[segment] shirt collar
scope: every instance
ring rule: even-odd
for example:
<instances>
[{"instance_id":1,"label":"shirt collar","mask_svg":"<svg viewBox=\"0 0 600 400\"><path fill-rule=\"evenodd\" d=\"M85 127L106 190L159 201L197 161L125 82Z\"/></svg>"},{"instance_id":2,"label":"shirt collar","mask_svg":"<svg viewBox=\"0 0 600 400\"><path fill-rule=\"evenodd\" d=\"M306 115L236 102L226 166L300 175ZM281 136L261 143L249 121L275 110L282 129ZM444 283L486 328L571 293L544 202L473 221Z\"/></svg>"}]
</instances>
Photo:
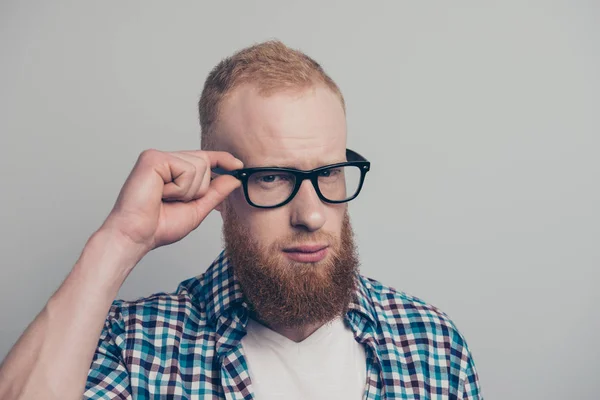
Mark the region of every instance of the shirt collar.
<instances>
[{"instance_id":1,"label":"shirt collar","mask_svg":"<svg viewBox=\"0 0 600 400\"><path fill-rule=\"evenodd\" d=\"M205 310L208 320L213 322L221 316L228 314L241 307L248 309L249 307L245 299L239 283L233 272L232 265L223 250L202 276L189 280L188 282L195 280L197 284L187 285L193 296L206 306ZM357 288L348 308L348 313L357 313L366 318L367 321L376 324L377 316L369 291L371 285L368 279L358 274L357 281Z\"/></svg>"},{"instance_id":2,"label":"shirt collar","mask_svg":"<svg viewBox=\"0 0 600 400\"><path fill-rule=\"evenodd\" d=\"M349 305L349 312L355 312L362 315L369 322L376 325L377 317L376 311L373 305L373 300L369 293L370 293L371 285L368 278L358 274L357 281L357 290L355 291L355 295Z\"/></svg>"},{"instance_id":3,"label":"shirt collar","mask_svg":"<svg viewBox=\"0 0 600 400\"><path fill-rule=\"evenodd\" d=\"M223 250L200 278L199 284L197 288L201 293L195 293L197 298L206 306L205 310L207 315L208 320L213 322L218 318L234 309L241 307L248 308L248 306L244 299L244 296L238 281L235 277L229 260Z\"/></svg>"}]
</instances>

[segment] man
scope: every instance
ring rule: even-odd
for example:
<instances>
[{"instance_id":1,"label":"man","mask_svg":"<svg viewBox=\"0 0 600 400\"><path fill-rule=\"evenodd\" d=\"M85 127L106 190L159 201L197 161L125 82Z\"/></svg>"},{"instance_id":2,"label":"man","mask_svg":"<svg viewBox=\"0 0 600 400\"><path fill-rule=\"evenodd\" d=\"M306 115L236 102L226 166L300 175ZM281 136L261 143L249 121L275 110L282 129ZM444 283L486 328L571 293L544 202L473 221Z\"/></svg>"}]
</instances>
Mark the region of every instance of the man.
<instances>
[{"instance_id":1,"label":"man","mask_svg":"<svg viewBox=\"0 0 600 400\"><path fill-rule=\"evenodd\" d=\"M446 315L431 305L360 275L346 203L359 194L371 163L346 147L345 103L337 86L313 59L274 40L245 49L218 64L208 77L199 104L202 139L202 151L161 152L152 149L142 153L104 224L89 240L71 273L13 348L0 371L0 399L101 399L216 398L239 399L369 399L392 398L415 399L481 399L477 373L465 340ZM195 229L213 208L222 214L225 249L203 275L182 282L175 293L163 293L131 302L113 300L132 268L152 249L178 241Z\"/></svg>"}]
</instances>

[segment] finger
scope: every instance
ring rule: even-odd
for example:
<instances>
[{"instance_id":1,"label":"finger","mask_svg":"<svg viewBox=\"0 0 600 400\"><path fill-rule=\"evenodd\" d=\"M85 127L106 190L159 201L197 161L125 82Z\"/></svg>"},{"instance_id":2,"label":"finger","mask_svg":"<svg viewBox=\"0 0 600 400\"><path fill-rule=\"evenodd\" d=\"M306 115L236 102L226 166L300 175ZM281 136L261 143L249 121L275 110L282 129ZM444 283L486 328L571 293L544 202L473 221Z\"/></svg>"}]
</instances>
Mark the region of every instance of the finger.
<instances>
[{"instance_id":1,"label":"finger","mask_svg":"<svg viewBox=\"0 0 600 400\"><path fill-rule=\"evenodd\" d=\"M230 170L240 169L243 168L243 162L237 158L234 157L231 153L222 151L182 151L177 153L182 153L197 157L201 157L206 159L211 168L215 168L218 167Z\"/></svg>"},{"instance_id":2,"label":"finger","mask_svg":"<svg viewBox=\"0 0 600 400\"><path fill-rule=\"evenodd\" d=\"M186 202L202 197L206 191L210 182L210 170L208 166L208 161L204 158L191 155L181 152L177 152L175 153L171 153L172 155L188 162L195 166L195 176L187 192L179 199Z\"/></svg>"},{"instance_id":3,"label":"finger","mask_svg":"<svg viewBox=\"0 0 600 400\"><path fill-rule=\"evenodd\" d=\"M188 200L197 199L205 195L210 185L212 173L211 172L211 168L204 169L206 163L213 166L213 168L217 166L228 170L238 169L243 167L243 163L238 159L234 157L228 152L216 151L212 152L206 151L180 151L173 153L177 156L201 166L204 171L204 175L200 181L194 183L193 187L185 197ZM198 170L198 175L200 174L200 170Z\"/></svg>"},{"instance_id":4,"label":"finger","mask_svg":"<svg viewBox=\"0 0 600 400\"><path fill-rule=\"evenodd\" d=\"M240 186L241 182L237 179L231 176L223 175L211 181L206 193L202 198L195 200L196 204L197 213L200 219L199 223L219 204L232 192Z\"/></svg>"},{"instance_id":5,"label":"finger","mask_svg":"<svg viewBox=\"0 0 600 400\"><path fill-rule=\"evenodd\" d=\"M196 194L197 198L201 197L206 195L210 186L211 182L211 170L212 169L208 168L204 171L204 175L199 188Z\"/></svg>"},{"instance_id":6,"label":"finger","mask_svg":"<svg viewBox=\"0 0 600 400\"><path fill-rule=\"evenodd\" d=\"M191 163L180 158L171 155L168 159L166 165L159 165L155 168L163 179L164 185L162 198L166 200L182 200L192 185L196 176L196 167Z\"/></svg>"}]
</instances>

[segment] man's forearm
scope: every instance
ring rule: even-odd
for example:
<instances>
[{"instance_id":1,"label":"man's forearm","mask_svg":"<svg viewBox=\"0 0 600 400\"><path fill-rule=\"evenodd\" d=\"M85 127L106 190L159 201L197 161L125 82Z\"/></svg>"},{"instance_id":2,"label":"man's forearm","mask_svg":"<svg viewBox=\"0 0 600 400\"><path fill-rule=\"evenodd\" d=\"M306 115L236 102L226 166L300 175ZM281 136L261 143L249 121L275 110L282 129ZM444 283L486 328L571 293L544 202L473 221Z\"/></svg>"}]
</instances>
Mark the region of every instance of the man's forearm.
<instances>
[{"instance_id":1,"label":"man's forearm","mask_svg":"<svg viewBox=\"0 0 600 400\"><path fill-rule=\"evenodd\" d=\"M78 261L59 289L50 299L42 311L30 325L6 358L0 370L0 400L17 399L81 399L84 390L87 375L107 313L123 282L131 270L144 255L140 252L133 251L125 246L118 236L106 230L99 230L88 241Z\"/></svg>"}]
</instances>

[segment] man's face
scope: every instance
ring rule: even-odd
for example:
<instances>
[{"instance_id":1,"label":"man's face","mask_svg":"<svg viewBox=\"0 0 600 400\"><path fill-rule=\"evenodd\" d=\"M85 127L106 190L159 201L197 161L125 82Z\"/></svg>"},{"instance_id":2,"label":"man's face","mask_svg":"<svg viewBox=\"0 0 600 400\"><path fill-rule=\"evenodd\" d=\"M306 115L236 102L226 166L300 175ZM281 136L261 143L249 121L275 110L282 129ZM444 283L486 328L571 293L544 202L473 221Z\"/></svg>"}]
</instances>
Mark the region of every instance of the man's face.
<instances>
[{"instance_id":1,"label":"man's face","mask_svg":"<svg viewBox=\"0 0 600 400\"><path fill-rule=\"evenodd\" d=\"M245 294L253 304L258 315L266 322L288 325L306 324L331 319L347 301L354 286L353 273L358 268L346 204L326 204L319 199L311 182L305 179L293 200L284 206L272 209L259 209L248 205L241 188L231 194L220 209L224 222L224 235L227 249ZM345 161L346 137L345 114L339 99L329 88L318 86L299 91L278 92L264 97L253 86L243 86L233 91L222 105L216 138L216 149L230 152L244 162L244 167L288 167L307 170L334 163ZM305 301L309 296L313 301Z\"/></svg>"},{"instance_id":2,"label":"man's face","mask_svg":"<svg viewBox=\"0 0 600 400\"><path fill-rule=\"evenodd\" d=\"M234 90L222 105L216 138L217 148L231 153L243 161L245 168L270 166L289 167L306 170L337 162L345 161L346 137L346 125L345 114L339 99L332 91L324 87L312 87L302 91L276 92L269 96L261 96L253 86L246 85ZM304 181L295 198L286 206L269 210L261 210L248 205L241 188L230 195L228 200L254 239L262 245L268 246L278 238L300 231L309 232L325 231L339 238L346 205L329 205L321 202L309 181Z\"/></svg>"}]
</instances>

